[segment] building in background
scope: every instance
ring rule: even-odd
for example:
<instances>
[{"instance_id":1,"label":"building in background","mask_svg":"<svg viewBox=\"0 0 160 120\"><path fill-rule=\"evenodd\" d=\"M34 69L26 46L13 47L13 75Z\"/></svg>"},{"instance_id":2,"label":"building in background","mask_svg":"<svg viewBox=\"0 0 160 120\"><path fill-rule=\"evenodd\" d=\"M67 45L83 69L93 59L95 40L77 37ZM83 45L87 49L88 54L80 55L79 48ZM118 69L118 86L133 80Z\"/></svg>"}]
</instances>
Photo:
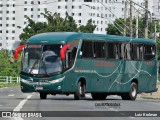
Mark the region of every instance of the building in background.
<instances>
[{"instance_id":1,"label":"building in background","mask_svg":"<svg viewBox=\"0 0 160 120\"><path fill-rule=\"evenodd\" d=\"M160 18L160 0L153 0L153 12L154 10L153 14L153 18L157 19L158 21Z\"/></svg>"},{"instance_id":2,"label":"building in background","mask_svg":"<svg viewBox=\"0 0 160 120\"><path fill-rule=\"evenodd\" d=\"M117 18L124 17L124 6L125 0L0 0L0 49L6 49L13 50L19 45L20 41L19 36L22 32L24 27L27 25L27 21L25 18L26 15L35 21L46 21L46 19L39 13L44 13L45 10L53 12L57 12L60 16L64 18L66 12L74 18L78 26L79 25L85 25L89 19L92 19L93 24L97 26L94 32L95 33L102 34L106 34L106 32L105 27L106 29L108 23L113 23L113 21ZM138 3L141 4L141 2Z\"/></svg>"}]
</instances>

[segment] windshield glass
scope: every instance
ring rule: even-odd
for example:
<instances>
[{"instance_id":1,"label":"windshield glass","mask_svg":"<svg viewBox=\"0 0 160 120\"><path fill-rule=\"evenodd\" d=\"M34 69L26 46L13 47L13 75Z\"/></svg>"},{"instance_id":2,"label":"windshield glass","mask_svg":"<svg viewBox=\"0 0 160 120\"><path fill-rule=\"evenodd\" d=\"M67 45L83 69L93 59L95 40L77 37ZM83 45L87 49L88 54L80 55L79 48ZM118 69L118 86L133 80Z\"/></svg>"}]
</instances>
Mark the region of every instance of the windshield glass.
<instances>
[{"instance_id":1,"label":"windshield glass","mask_svg":"<svg viewBox=\"0 0 160 120\"><path fill-rule=\"evenodd\" d=\"M24 49L24 53L22 59L22 71L31 74L46 74L48 75L61 72L62 70L62 66L60 56L59 54L60 48L61 45L57 44L55 45L29 45Z\"/></svg>"}]
</instances>

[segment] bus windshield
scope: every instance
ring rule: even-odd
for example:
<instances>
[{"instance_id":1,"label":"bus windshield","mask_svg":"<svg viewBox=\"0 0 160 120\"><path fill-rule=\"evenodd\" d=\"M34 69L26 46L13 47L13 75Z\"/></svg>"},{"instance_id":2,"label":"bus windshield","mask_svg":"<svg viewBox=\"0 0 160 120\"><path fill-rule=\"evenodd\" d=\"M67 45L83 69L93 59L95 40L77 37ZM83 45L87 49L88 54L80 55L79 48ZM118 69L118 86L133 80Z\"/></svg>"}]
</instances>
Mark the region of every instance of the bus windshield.
<instances>
[{"instance_id":1,"label":"bus windshield","mask_svg":"<svg viewBox=\"0 0 160 120\"><path fill-rule=\"evenodd\" d=\"M49 75L57 73L60 73L62 70L62 63L60 57L60 49L61 45L59 44L55 44L53 45L28 45L24 50L23 56L22 59L22 71L29 74L45 74Z\"/></svg>"}]
</instances>

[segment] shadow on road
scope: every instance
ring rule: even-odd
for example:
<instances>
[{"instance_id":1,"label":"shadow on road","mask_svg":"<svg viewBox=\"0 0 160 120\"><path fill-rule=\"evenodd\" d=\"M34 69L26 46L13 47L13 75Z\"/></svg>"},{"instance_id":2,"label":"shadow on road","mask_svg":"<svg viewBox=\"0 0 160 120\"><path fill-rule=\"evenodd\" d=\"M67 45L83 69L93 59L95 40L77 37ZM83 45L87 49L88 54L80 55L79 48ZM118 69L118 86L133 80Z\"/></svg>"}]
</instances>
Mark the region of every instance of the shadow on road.
<instances>
[{"instance_id":1,"label":"shadow on road","mask_svg":"<svg viewBox=\"0 0 160 120\"><path fill-rule=\"evenodd\" d=\"M52 100L61 101L59 100L63 101L67 101L65 100L70 101L77 101L79 100L74 100L74 98L68 97L69 98L65 97L55 97L57 98L53 97L53 98L50 97L45 100ZM118 101L123 99L113 99L111 98L103 100L94 100L91 98L85 98L81 100L86 101L107 101L105 100L110 101L115 100L113 101L117 100ZM39 98L31 98L29 99L30 101L35 100L42 100ZM26 99L24 98L15 98L21 100Z\"/></svg>"}]
</instances>

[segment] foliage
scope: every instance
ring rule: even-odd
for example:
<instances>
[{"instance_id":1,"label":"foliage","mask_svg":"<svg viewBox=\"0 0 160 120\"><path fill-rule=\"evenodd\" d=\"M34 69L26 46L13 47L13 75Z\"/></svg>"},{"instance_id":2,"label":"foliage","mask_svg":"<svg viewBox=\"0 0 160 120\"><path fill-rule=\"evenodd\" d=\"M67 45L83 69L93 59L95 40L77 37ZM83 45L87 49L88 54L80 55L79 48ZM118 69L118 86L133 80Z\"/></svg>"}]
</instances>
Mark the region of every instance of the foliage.
<instances>
[{"instance_id":1,"label":"foliage","mask_svg":"<svg viewBox=\"0 0 160 120\"><path fill-rule=\"evenodd\" d=\"M156 39L157 43L157 50L158 60L160 60L160 38L158 38ZM159 64L160 64L160 63L159 62Z\"/></svg>"},{"instance_id":2,"label":"foliage","mask_svg":"<svg viewBox=\"0 0 160 120\"><path fill-rule=\"evenodd\" d=\"M107 34L116 35L121 35L122 37L124 30L124 29L126 25L126 32L126 36L130 36L130 26L129 28L130 24L130 20L128 17L126 20L126 24L125 26L124 23L125 23L124 20L125 19L120 18L119 19L115 19L114 23L112 24L108 24L107 29L106 27ZM139 18L138 25L138 30L139 34L138 37L142 37L143 39L144 35L144 20L141 18ZM136 35L136 28L137 30L136 25L136 18L134 18L132 22L133 26L133 37L137 36ZM152 30L154 30L155 22L153 22L152 25ZM157 25L157 31L160 31L160 25ZM148 26L149 31L148 33L150 36L150 23L148 24L149 28Z\"/></svg>"},{"instance_id":3,"label":"foliage","mask_svg":"<svg viewBox=\"0 0 160 120\"><path fill-rule=\"evenodd\" d=\"M78 27L75 21L71 15L70 17L66 11L66 15L65 18L60 17L57 13L53 13L48 11L45 11L45 13L41 13L47 21L48 22L36 22L31 19L32 18L26 17L26 18L28 21L28 25L23 29L23 33L20 34L21 44L24 44L28 38L29 38L34 35L39 33L50 32L79 32L77 31L83 32L87 32L92 33L94 30L96 26L92 24L92 20L89 20L87 24L86 25L86 26L83 25L78 28Z\"/></svg>"},{"instance_id":4,"label":"foliage","mask_svg":"<svg viewBox=\"0 0 160 120\"><path fill-rule=\"evenodd\" d=\"M2 84L0 84L0 88L7 87L15 86L19 86L21 84L17 83L13 82L15 83Z\"/></svg>"},{"instance_id":5,"label":"foliage","mask_svg":"<svg viewBox=\"0 0 160 120\"><path fill-rule=\"evenodd\" d=\"M81 32L88 33L92 33L96 27L97 26L92 24L92 19L90 19L90 21L89 19L86 25L87 26L81 25L79 28L80 33Z\"/></svg>"},{"instance_id":6,"label":"foliage","mask_svg":"<svg viewBox=\"0 0 160 120\"><path fill-rule=\"evenodd\" d=\"M17 76L19 76L20 65L20 61L18 60L12 60L14 59L10 57L8 53L9 53L8 50L1 50L0 53L0 76L14 76L12 77Z\"/></svg>"}]
</instances>

